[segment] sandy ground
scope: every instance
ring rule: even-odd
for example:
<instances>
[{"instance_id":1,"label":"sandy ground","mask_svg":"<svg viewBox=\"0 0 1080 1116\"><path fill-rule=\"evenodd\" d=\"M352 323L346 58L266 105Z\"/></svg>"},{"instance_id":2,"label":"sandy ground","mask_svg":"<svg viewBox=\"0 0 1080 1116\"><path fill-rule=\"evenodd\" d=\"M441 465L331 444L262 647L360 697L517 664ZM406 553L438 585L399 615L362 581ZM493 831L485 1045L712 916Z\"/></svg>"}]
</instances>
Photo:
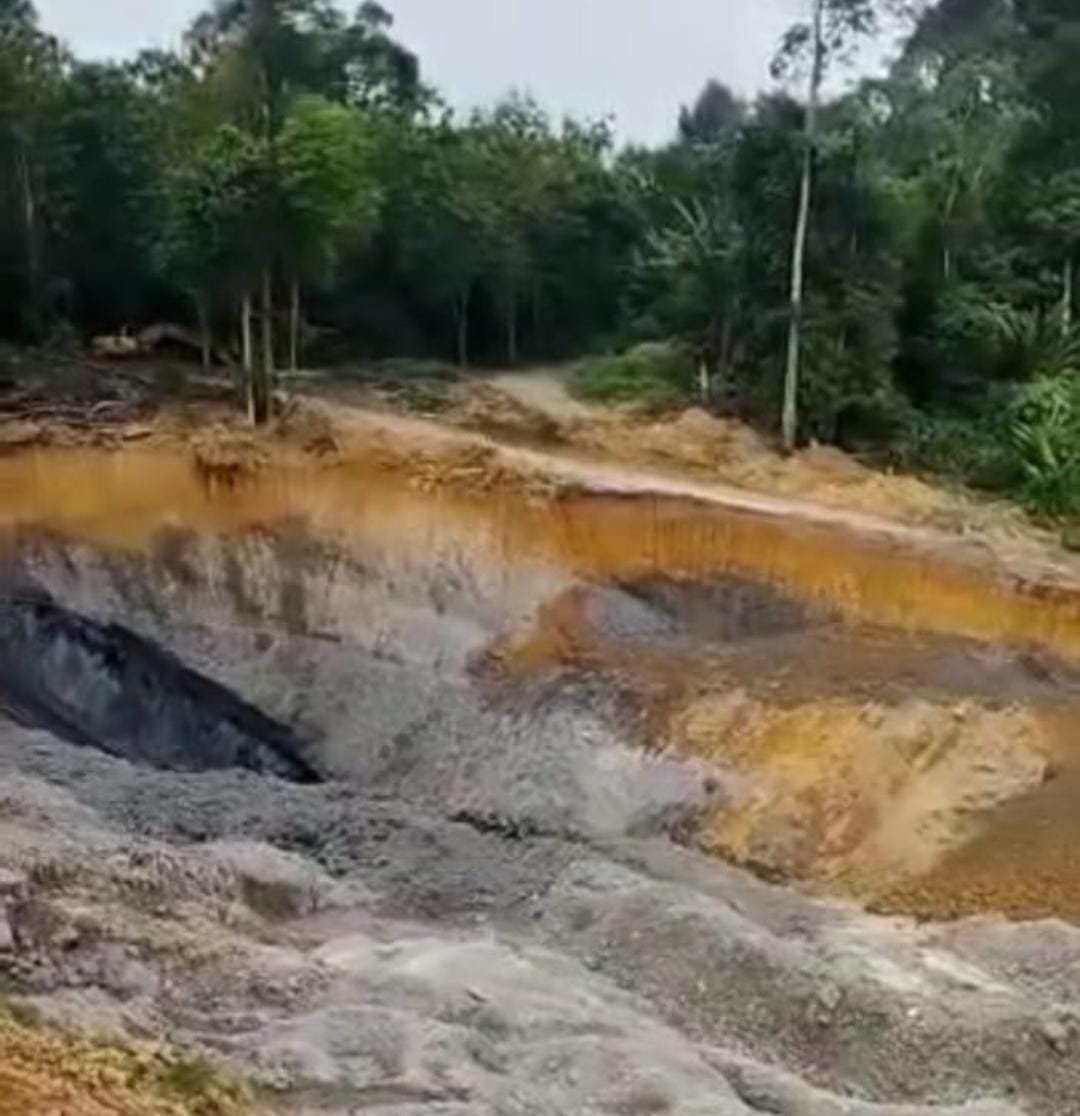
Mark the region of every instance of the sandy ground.
<instances>
[{"instance_id":1,"label":"sandy ground","mask_svg":"<svg viewBox=\"0 0 1080 1116\"><path fill-rule=\"evenodd\" d=\"M242 1088L224 1083L209 1065L173 1056L161 1048L138 1043L110 1044L48 1031L31 1023L17 1023L13 1018L0 1016L0 1116L183 1116L186 1112L203 1116L254 1116L255 1106Z\"/></svg>"}]
</instances>

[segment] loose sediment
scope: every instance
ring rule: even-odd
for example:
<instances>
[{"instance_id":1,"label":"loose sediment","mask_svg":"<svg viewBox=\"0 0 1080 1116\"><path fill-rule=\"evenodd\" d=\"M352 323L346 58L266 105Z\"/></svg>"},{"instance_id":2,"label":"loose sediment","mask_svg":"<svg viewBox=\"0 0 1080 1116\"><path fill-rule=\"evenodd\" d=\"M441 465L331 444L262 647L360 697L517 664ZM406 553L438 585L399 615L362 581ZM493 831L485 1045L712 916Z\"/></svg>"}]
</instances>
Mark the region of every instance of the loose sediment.
<instances>
[{"instance_id":1,"label":"loose sediment","mask_svg":"<svg viewBox=\"0 0 1080 1116\"><path fill-rule=\"evenodd\" d=\"M1031 900L1022 863L1011 868L999 898L985 880L968 893L943 871L961 854L982 863L962 869L974 879L997 872L996 820L1026 815L1035 828L1043 802L1080 764L1068 726L1080 709L1080 677L1069 664L1080 646L1080 594L1066 583L1009 570L985 555L924 536L809 513L780 515L775 507L632 484L618 492L609 476L589 491L556 462L549 477L490 447L437 440L421 454L378 437L320 461L256 454L250 468L210 468L172 445L122 452L37 452L0 461L9 584L32 585L91 623L146 648L164 648L185 678L203 678L267 720L261 732L286 743L252 755L303 755L293 777L324 771L441 801L458 816L526 832L643 832L665 827L708 850L777 879L803 880L919 915L984 910L1055 913ZM1066 860L1057 856L1061 913L1080 904ZM209 766L230 763L245 750L231 739ZM112 670L112 689L125 694L130 684Z\"/></svg>"},{"instance_id":2,"label":"loose sediment","mask_svg":"<svg viewBox=\"0 0 1080 1116\"><path fill-rule=\"evenodd\" d=\"M665 491L614 492L493 462L490 450L420 456L383 444L319 459L193 462L182 448L19 456L0 461L0 516L4 520L0 691L34 732L0 727L0 971L44 1019L165 1034L271 1089L283 1111L424 1113L672 1112L678 1115L1059 1116L1080 1094L1075 1057L1080 930L987 922L923 929L810 900L793 883L920 915L1080 913L1063 841L1056 861L1032 821L1061 798L1076 761L1069 727L1080 708L1072 592L925 539ZM1053 815L1062 835L1079 825L1062 809ZM772 888L723 860L788 886Z\"/></svg>"}]
</instances>

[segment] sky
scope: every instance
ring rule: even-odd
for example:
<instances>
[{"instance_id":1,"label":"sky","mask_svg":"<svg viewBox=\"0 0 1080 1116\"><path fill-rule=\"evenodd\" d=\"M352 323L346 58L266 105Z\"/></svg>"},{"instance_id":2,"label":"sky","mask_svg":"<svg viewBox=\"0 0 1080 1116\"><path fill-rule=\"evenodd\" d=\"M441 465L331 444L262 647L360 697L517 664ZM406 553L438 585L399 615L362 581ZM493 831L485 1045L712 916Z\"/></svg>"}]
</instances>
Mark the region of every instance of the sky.
<instances>
[{"instance_id":1,"label":"sky","mask_svg":"<svg viewBox=\"0 0 1080 1116\"><path fill-rule=\"evenodd\" d=\"M593 117L614 115L619 136L637 142L661 142L671 136L680 104L692 101L707 79L715 76L746 96L768 84L768 65L782 30L805 9L806 0L382 0L396 18L396 35L420 56L425 76L453 104L464 109L491 103L512 89L532 93L551 113ZM122 56L145 46L173 47L194 14L205 5L197 0L36 0L43 23L84 57L103 58Z\"/></svg>"}]
</instances>

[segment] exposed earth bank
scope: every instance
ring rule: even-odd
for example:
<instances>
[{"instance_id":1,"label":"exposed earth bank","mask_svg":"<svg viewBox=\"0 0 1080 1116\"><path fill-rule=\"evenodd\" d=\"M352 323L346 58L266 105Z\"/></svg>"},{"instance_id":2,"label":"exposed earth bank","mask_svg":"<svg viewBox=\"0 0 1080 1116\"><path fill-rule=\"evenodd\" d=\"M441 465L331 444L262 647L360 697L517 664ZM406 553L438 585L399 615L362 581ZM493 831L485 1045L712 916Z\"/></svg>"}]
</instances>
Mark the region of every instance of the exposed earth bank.
<instances>
[{"instance_id":1,"label":"exposed earth bank","mask_svg":"<svg viewBox=\"0 0 1080 1116\"><path fill-rule=\"evenodd\" d=\"M1068 563L834 509L719 488L701 476L649 475L606 461L538 451L389 415L310 404L267 439L171 417L109 447L27 445L0 459L3 560L0 773L0 993L20 1021L0 1025L0 1061L21 1073L13 1098L33 1092L34 1042L77 1113L258 1110L315 1113L778 1113L782 1116L906 1116L935 1111L993 1114L1080 1112L1080 878L1072 871L1070 793L1080 775L1071 728L1080 709L1080 586ZM36 1029L45 1023L119 1043L108 1057ZM160 1062L131 1043L166 1036ZM870 916L847 898L902 917Z\"/></svg>"}]
</instances>

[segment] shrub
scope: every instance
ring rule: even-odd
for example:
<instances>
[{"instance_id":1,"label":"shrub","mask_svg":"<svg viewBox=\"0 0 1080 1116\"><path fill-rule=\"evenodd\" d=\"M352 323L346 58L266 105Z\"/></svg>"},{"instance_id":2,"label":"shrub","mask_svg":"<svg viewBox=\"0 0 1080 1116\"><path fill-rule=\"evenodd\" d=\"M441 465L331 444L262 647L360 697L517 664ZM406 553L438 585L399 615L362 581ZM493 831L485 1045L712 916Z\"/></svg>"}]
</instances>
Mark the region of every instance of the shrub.
<instances>
[{"instance_id":1,"label":"shrub","mask_svg":"<svg viewBox=\"0 0 1080 1116\"><path fill-rule=\"evenodd\" d=\"M1014 490L1018 482L1018 467L1007 436L1003 434L1000 420L914 412L907 419L897 440L895 457L903 468L935 474L979 488L1001 491Z\"/></svg>"},{"instance_id":2,"label":"shrub","mask_svg":"<svg viewBox=\"0 0 1080 1116\"><path fill-rule=\"evenodd\" d=\"M1019 471L1019 496L1032 512L1044 517L1065 518L1080 515L1080 383L1074 375L1041 379L1018 392L1010 411L1010 443Z\"/></svg>"},{"instance_id":3,"label":"shrub","mask_svg":"<svg viewBox=\"0 0 1080 1116\"><path fill-rule=\"evenodd\" d=\"M996 490L1020 502L1032 514L1042 519L1059 520L1080 517L1080 381L1072 374L1043 377L1021 387L1004 388L992 394L985 412L978 418L930 416L917 412L907 423L898 449L902 465L957 479L977 487Z\"/></svg>"},{"instance_id":4,"label":"shrub","mask_svg":"<svg viewBox=\"0 0 1080 1116\"><path fill-rule=\"evenodd\" d=\"M679 345L668 342L651 342L636 346L622 354L591 357L581 362L575 371L571 386L574 394L585 400L604 403L639 403L651 409L673 408L690 401L695 388L695 367L690 353Z\"/></svg>"},{"instance_id":5,"label":"shrub","mask_svg":"<svg viewBox=\"0 0 1080 1116\"><path fill-rule=\"evenodd\" d=\"M1025 381L1039 378L1050 379L1062 378L1074 373L1080 366L1080 336L1075 331L1063 332L1059 321L1038 312L1009 309L997 310L995 322L999 352L998 375L1014 381Z\"/></svg>"}]
</instances>

